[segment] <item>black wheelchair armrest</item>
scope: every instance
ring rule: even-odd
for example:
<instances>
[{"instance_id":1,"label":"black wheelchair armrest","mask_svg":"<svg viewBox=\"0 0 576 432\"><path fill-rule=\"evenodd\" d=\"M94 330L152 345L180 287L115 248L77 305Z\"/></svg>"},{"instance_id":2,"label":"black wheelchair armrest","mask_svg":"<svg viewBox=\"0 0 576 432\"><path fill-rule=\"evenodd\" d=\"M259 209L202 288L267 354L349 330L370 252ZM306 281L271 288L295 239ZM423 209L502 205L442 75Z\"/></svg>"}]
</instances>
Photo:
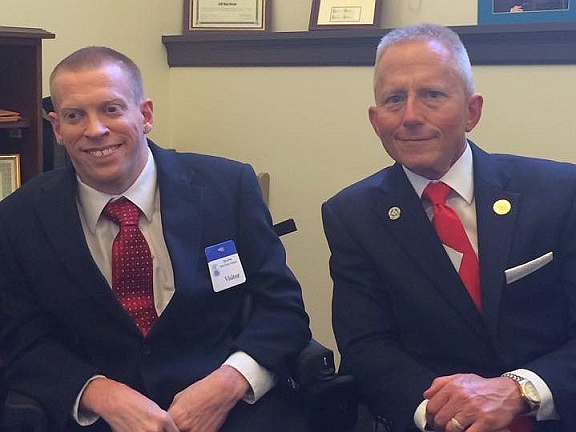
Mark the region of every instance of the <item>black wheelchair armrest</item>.
<instances>
[{"instance_id":1,"label":"black wheelchair armrest","mask_svg":"<svg viewBox=\"0 0 576 432\"><path fill-rule=\"evenodd\" d=\"M316 341L312 339L299 355L297 359L293 378L288 378L286 387L292 395L290 399L297 399L302 406L309 425L314 431L323 432L341 432L350 431L356 423L358 414L359 392L356 380L351 375L338 375L335 368L333 352Z\"/></svg>"},{"instance_id":2,"label":"black wheelchair armrest","mask_svg":"<svg viewBox=\"0 0 576 432\"><path fill-rule=\"evenodd\" d=\"M10 391L7 396L3 407L4 413L4 426L7 430L37 432L45 432L47 429L47 423L44 409L33 399L27 396L14 391Z\"/></svg>"},{"instance_id":3,"label":"black wheelchair armrest","mask_svg":"<svg viewBox=\"0 0 576 432\"><path fill-rule=\"evenodd\" d=\"M333 378L335 371L334 356L332 351L321 344L314 339L311 339L306 347L300 353L296 361L295 374L295 379L301 387L306 388L315 383Z\"/></svg>"}]
</instances>

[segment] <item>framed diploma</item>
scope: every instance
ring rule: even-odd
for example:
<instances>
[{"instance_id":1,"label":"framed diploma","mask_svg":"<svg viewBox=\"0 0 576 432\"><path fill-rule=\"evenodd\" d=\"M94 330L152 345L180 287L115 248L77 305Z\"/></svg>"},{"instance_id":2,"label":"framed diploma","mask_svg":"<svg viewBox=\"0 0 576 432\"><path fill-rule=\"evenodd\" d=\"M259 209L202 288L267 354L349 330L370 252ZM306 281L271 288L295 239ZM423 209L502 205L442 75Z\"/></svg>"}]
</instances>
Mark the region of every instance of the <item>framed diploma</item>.
<instances>
[{"instance_id":1,"label":"framed diploma","mask_svg":"<svg viewBox=\"0 0 576 432\"><path fill-rule=\"evenodd\" d=\"M184 34L198 30L231 31L229 30L252 31L270 31L271 0L184 0Z\"/></svg>"},{"instance_id":2,"label":"framed diploma","mask_svg":"<svg viewBox=\"0 0 576 432\"><path fill-rule=\"evenodd\" d=\"M379 25L381 6L381 0L313 0L310 19L309 29L314 30L342 28L377 28Z\"/></svg>"},{"instance_id":3,"label":"framed diploma","mask_svg":"<svg viewBox=\"0 0 576 432\"><path fill-rule=\"evenodd\" d=\"M18 154L13 154L9 155L0 155L0 200L11 194L13 192L20 186L20 162Z\"/></svg>"}]
</instances>

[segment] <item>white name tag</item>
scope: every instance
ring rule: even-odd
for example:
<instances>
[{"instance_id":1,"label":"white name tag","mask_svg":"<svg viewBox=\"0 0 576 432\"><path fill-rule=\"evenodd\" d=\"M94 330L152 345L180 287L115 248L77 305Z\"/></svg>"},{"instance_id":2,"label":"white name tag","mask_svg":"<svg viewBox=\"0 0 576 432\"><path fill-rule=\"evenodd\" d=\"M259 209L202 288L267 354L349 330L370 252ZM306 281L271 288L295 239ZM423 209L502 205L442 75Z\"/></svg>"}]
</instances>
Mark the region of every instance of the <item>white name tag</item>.
<instances>
[{"instance_id":1,"label":"white name tag","mask_svg":"<svg viewBox=\"0 0 576 432\"><path fill-rule=\"evenodd\" d=\"M219 292L246 282L246 278L235 244L233 240L229 240L216 245L210 246L205 249L205 253L207 258L209 270L214 292Z\"/></svg>"}]
</instances>

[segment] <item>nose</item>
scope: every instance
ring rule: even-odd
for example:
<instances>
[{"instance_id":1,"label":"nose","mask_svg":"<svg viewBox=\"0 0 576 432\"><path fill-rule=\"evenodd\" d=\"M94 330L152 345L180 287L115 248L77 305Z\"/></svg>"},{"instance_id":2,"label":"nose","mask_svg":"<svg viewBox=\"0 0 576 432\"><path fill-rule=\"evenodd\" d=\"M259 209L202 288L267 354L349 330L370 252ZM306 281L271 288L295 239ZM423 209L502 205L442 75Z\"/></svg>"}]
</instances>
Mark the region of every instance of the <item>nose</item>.
<instances>
[{"instance_id":1,"label":"nose","mask_svg":"<svg viewBox=\"0 0 576 432\"><path fill-rule=\"evenodd\" d=\"M98 138L104 135L108 132L108 128L102 121L100 117L96 114L89 114L86 118L86 126L84 131L84 135L88 138Z\"/></svg>"},{"instance_id":2,"label":"nose","mask_svg":"<svg viewBox=\"0 0 576 432\"><path fill-rule=\"evenodd\" d=\"M421 107L417 98L411 95L407 97L404 110L403 123L404 127L411 128L418 126L423 124L422 116Z\"/></svg>"}]
</instances>

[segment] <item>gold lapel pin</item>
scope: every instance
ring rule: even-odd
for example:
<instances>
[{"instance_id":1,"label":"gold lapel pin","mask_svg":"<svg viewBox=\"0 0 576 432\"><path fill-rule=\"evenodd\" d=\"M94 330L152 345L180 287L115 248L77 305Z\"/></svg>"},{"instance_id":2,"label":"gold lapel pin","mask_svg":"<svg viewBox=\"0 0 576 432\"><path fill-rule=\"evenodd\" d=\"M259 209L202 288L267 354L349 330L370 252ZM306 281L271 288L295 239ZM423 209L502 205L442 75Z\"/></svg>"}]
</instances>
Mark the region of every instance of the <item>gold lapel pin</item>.
<instances>
[{"instance_id":1,"label":"gold lapel pin","mask_svg":"<svg viewBox=\"0 0 576 432\"><path fill-rule=\"evenodd\" d=\"M394 221L395 220L399 219L401 215L401 210L399 207L395 206L389 209L388 212L389 219Z\"/></svg>"},{"instance_id":2,"label":"gold lapel pin","mask_svg":"<svg viewBox=\"0 0 576 432\"><path fill-rule=\"evenodd\" d=\"M509 213L511 209L511 204L508 200L504 199L501 199L494 202L493 208L494 212L499 215L505 215Z\"/></svg>"}]
</instances>

